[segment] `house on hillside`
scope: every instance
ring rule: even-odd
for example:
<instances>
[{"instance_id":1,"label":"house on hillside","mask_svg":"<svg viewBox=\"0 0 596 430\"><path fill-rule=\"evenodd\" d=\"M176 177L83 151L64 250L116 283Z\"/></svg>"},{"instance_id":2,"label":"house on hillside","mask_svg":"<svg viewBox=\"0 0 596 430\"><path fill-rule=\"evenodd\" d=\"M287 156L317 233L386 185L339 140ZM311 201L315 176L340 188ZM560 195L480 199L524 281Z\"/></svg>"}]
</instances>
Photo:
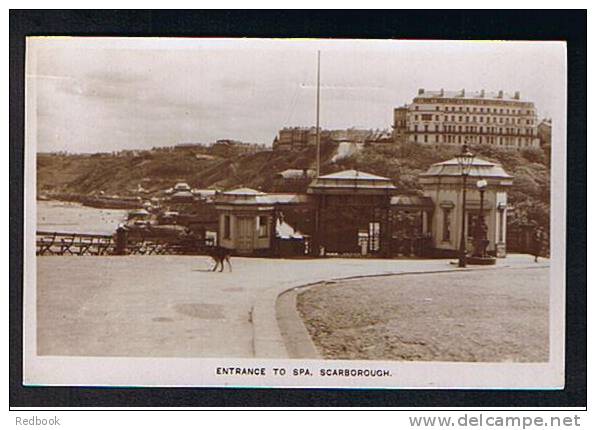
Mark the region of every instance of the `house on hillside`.
<instances>
[{"instance_id":1,"label":"house on hillside","mask_svg":"<svg viewBox=\"0 0 596 430\"><path fill-rule=\"evenodd\" d=\"M538 137L540 141L540 147L551 146L552 136L552 119L544 119L538 124L537 131Z\"/></svg>"},{"instance_id":2,"label":"house on hillside","mask_svg":"<svg viewBox=\"0 0 596 430\"><path fill-rule=\"evenodd\" d=\"M305 192L308 185L315 177L316 173L314 169L308 168L297 169L291 168L277 173L274 178L272 188L277 192Z\"/></svg>"}]
</instances>

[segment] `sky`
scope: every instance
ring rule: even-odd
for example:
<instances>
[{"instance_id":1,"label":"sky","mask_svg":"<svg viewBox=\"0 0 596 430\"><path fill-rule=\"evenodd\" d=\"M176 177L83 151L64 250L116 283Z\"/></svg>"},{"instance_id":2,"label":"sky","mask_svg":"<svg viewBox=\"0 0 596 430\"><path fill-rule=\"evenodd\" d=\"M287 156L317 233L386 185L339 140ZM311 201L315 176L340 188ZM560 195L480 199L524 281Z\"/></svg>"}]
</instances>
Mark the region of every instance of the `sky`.
<instances>
[{"instance_id":1,"label":"sky","mask_svg":"<svg viewBox=\"0 0 596 430\"><path fill-rule=\"evenodd\" d=\"M27 119L37 152L62 151L86 153L148 148L194 142L209 143L219 139L233 139L270 145L279 129L285 126L314 126L316 118L316 73L317 51L321 50L321 127L329 129L344 128L391 128L394 108L410 102L420 88L454 90L520 91L523 99L535 102L539 117L552 117L554 123L565 120L565 44L557 42L520 42L272 39L95 38L70 37L37 37L28 39L26 69Z\"/></svg>"}]
</instances>

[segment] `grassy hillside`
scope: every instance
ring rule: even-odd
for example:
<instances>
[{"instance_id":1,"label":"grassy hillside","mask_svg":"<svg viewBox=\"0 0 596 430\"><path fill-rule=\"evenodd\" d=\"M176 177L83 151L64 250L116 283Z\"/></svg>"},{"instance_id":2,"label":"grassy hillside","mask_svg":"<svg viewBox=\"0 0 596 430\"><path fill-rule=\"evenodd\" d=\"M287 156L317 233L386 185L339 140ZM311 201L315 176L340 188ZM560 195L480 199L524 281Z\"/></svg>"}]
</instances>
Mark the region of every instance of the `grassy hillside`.
<instances>
[{"instance_id":1,"label":"grassy hillside","mask_svg":"<svg viewBox=\"0 0 596 430\"><path fill-rule=\"evenodd\" d=\"M108 194L129 195L135 192L139 184L149 191L154 192L169 188L179 181L187 182L191 187L202 188L215 187L225 189L233 187L244 186L266 190L270 188L272 180L277 172L290 168L305 168L314 166L315 152L313 147L299 152L282 152L264 151L251 154L229 153L222 155L206 154L211 158L207 158L191 149L156 150L116 155L108 154L81 155L39 154L37 161L37 185L39 193L65 193L79 195L89 195L102 191ZM322 150L322 159L329 160L335 152L335 146L329 145Z\"/></svg>"},{"instance_id":2,"label":"grassy hillside","mask_svg":"<svg viewBox=\"0 0 596 430\"><path fill-rule=\"evenodd\" d=\"M192 187L202 188L215 187L226 189L243 186L269 191L273 188L275 174L285 169L314 167L315 153L314 147L298 152L279 152L267 151L243 155L235 151L220 152L209 152L178 148L174 149L159 149L137 153L114 155L109 154L75 155L39 154L37 162L38 166L37 179L39 193L56 193L80 195L88 195L103 191L107 194L132 195L140 184L151 192L161 191L180 181L188 182ZM420 145L410 145L399 148L392 145L367 145L361 152L335 162L330 161L336 152L337 145L324 145L322 153L322 174L352 168L392 178L400 192L415 192L421 188L416 177L433 163L452 158L460 148L431 149ZM480 157L499 162L514 178L514 185L509 194L511 203L516 207L516 217L536 221L543 226L548 227L550 186L550 168L548 155L541 150L530 150L511 152L488 146L476 146L473 151Z\"/></svg>"}]
</instances>

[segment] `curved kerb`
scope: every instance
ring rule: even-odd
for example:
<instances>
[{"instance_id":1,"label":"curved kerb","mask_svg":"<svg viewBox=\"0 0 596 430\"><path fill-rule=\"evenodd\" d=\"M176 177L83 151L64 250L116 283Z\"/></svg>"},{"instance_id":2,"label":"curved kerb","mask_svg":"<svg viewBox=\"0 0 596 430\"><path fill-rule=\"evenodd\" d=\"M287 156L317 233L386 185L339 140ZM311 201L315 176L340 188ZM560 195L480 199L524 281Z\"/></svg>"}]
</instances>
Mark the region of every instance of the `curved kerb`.
<instances>
[{"instance_id":1,"label":"curved kerb","mask_svg":"<svg viewBox=\"0 0 596 430\"><path fill-rule=\"evenodd\" d=\"M298 283L280 290L278 286L266 289L257 299L252 309L253 349L255 358L275 358L279 359L296 358L321 358L296 308L297 290L337 282L357 279L403 275L420 275L450 272L465 272L483 270L498 270L509 267L516 267L508 264L500 266L481 266L462 268L455 266L437 270L407 271L385 272L378 274L355 275L324 280L302 284ZM282 318L283 331L290 333L293 340L298 344L287 347L279 324L278 311L278 301L281 297L282 305L287 312ZM531 267L535 268L544 267L541 263Z\"/></svg>"}]
</instances>

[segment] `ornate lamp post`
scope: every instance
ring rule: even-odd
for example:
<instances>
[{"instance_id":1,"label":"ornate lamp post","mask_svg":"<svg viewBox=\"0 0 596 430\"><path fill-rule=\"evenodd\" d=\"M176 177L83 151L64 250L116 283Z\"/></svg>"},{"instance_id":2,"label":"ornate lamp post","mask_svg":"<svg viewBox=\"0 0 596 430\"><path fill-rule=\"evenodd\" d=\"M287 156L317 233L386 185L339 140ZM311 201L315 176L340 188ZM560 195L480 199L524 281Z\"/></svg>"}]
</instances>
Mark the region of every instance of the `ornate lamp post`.
<instances>
[{"instance_id":1,"label":"ornate lamp post","mask_svg":"<svg viewBox=\"0 0 596 430\"><path fill-rule=\"evenodd\" d=\"M484 225L484 193L488 184L485 179L477 180L476 186L480 193L480 211L476 228L476 238L477 248L476 253L478 257L485 258L486 256L486 242Z\"/></svg>"},{"instance_id":2,"label":"ornate lamp post","mask_svg":"<svg viewBox=\"0 0 596 430\"><path fill-rule=\"evenodd\" d=\"M466 267L466 235L465 231L466 223L466 196L467 178L470 172L473 160L474 160L474 154L470 152L466 144L463 144L461 153L456 157L460 170L462 178L462 203L461 234L460 239L459 262L458 267Z\"/></svg>"}]
</instances>

